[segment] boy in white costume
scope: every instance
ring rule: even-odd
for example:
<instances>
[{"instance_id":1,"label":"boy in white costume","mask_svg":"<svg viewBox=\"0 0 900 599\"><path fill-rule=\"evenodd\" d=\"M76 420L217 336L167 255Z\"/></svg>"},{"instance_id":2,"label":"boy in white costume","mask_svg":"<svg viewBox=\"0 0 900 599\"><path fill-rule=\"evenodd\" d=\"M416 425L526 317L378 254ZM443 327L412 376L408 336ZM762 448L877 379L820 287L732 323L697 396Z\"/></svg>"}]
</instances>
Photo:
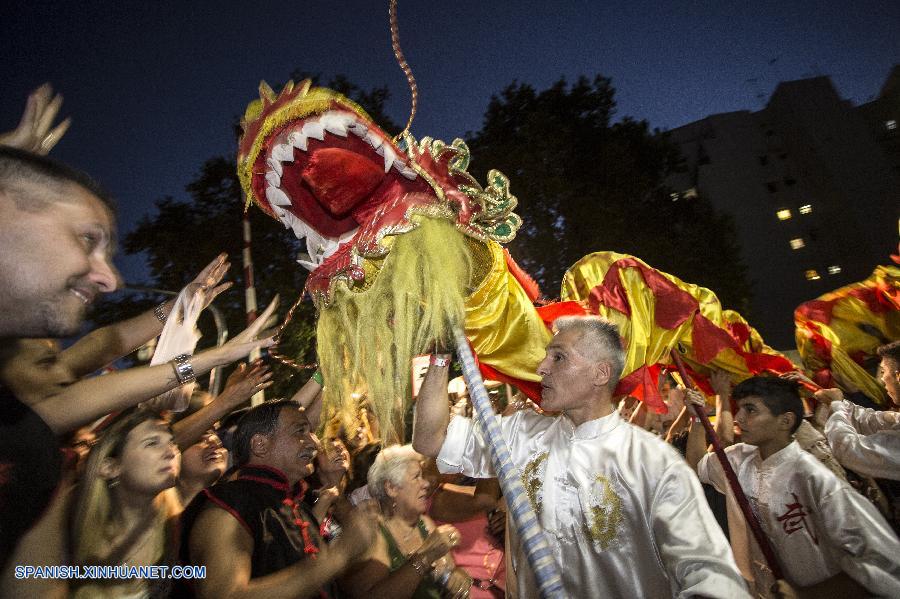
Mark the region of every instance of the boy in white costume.
<instances>
[{"instance_id":1,"label":"boy in white costume","mask_svg":"<svg viewBox=\"0 0 900 599\"><path fill-rule=\"evenodd\" d=\"M542 377L542 409L561 414L549 417L527 409L500 419L502 431L560 569L566 594L571 597L747 597L746 589L722 532L711 513L697 479L676 451L649 433L622 420L612 407L612 393L623 367L624 355L616 326L595 316L557 319L556 332L537 371ZM454 415L448 430L447 357L433 357L416 405L413 445L420 453L436 457L443 472L461 472L476 478L494 477L487 448L479 428L469 419ZM514 530L508 526L519 597L537 597L538 589Z\"/></svg>"},{"instance_id":2,"label":"boy in white costume","mask_svg":"<svg viewBox=\"0 0 900 599\"><path fill-rule=\"evenodd\" d=\"M792 438L804 413L796 383L772 377L753 377L736 386L732 394L739 407L735 420L741 430L742 442L726 448L726 454L776 554L786 580L777 582L783 596L814 597L900 596L900 542L873 505L799 446ZM705 454L706 440L703 430L693 426L688 441L688 461L696 464L701 481L711 484L729 497L729 527L735 554L756 596L770 596L774 581L746 527L727 486L722 468L713 454ZM686 401L702 404L704 400L697 392L688 392Z\"/></svg>"}]
</instances>

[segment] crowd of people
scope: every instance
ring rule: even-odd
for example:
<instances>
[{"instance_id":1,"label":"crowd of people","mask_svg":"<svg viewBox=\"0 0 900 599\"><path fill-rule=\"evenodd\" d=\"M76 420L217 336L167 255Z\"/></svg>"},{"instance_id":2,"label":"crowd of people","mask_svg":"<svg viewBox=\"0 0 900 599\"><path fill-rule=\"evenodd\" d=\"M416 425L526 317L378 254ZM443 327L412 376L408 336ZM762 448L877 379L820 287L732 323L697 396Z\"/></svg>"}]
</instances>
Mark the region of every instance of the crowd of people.
<instances>
[{"instance_id":1,"label":"crowd of people","mask_svg":"<svg viewBox=\"0 0 900 599\"><path fill-rule=\"evenodd\" d=\"M93 374L161 334L175 308L170 300L134 318L94 330L64 349L58 341L79 332L91 303L121 284L112 260L116 236L115 206L90 177L44 156L69 124L50 128L59 104L46 87L34 95L20 130L0 137L0 485L0 597L408 598L538 597L539 586L496 477L485 437L465 402L447 392L452 355L434 353L415 402L410 444L382 438L362 396L355 422L324 418L321 403L322 378L317 372L294 396L247 407L251 397L273 384L266 362L243 360L277 341L263 330L278 305L274 301L248 329L218 347L99 376ZM881 379L894 405L882 411L856 405L838 389L804 392L802 374L751 377L733 386L728 374L713 372L715 435L773 555L763 549L694 409L707 410L707 397L666 380L666 413L656 414L634 399L613 396L625 362L617 327L599 317L560 317L539 368L542 402L499 398L495 415L560 574L566 597L900 597L900 340L879 348ZM218 255L182 292L205 308L226 288L227 259ZM159 399L217 367L236 365L221 394L193 391L186 410Z\"/></svg>"}]
</instances>

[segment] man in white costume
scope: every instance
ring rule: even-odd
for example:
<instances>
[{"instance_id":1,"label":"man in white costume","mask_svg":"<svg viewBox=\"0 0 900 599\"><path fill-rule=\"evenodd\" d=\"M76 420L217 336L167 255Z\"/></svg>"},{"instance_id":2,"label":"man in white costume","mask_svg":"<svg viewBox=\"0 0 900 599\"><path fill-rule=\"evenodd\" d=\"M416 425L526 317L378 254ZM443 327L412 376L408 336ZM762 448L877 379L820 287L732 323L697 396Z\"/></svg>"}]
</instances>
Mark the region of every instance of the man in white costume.
<instances>
[{"instance_id":1,"label":"man in white costume","mask_svg":"<svg viewBox=\"0 0 900 599\"><path fill-rule=\"evenodd\" d=\"M881 378L893 405L891 411L879 411L861 407L843 398L841 391L837 389L828 389L816 393L817 399L830 400L832 413L825 426L825 433L834 455L843 466L861 474L883 479L900 480L900 412L896 411L900 404L900 341L896 341L879 348Z\"/></svg>"},{"instance_id":2,"label":"man in white costume","mask_svg":"<svg viewBox=\"0 0 900 599\"><path fill-rule=\"evenodd\" d=\"M747 592L723 534L712 515L696 477L678 453L651 434L622 420L613 407L612 396L625 362L617 327L598 317L569 317L556 320L557 330L537 371L542 377L542 409L561 414L549 417L527 409L499 419L514 462L520 467L523 483L560 568L564 588L569 597L747 597ZM434 356L417 401L413 443L418 452L435 457L442 472L461 472L476 478L494 477L486 443L478 426L466 417L454 416L448 426L447 375L448 357ZM510 543L519 597L538 597L538 588L512 525Z\"/></svg>"},{"instance_id":3,"label":"man in white costume","mask_svg":"<svg viewBox=\"0 0 900 599\"><path fill-rule=\"evenodd\" d=\"M726 448L726 453L782 568L785 580L777 583L781 597L850 597L871 596L900 597L900 542L885 520L872 504L810 454L802 450L792 437L801 422L803 407L796 383L772 377L755 377L738 384L731 395L740 407L734 419L741 430L741 442ZM771 592L774 580L749 532L727 485L722 467L714 455L706 453L705 433L693 426L689 436L687 452L688 462L695 464L701 481L711 484L729 497L729 525L734 551L755 595L759 597L779 596ZM686 402L703 404L704 400L698 392L688 391Z\"/></svg>"}]
</instances>

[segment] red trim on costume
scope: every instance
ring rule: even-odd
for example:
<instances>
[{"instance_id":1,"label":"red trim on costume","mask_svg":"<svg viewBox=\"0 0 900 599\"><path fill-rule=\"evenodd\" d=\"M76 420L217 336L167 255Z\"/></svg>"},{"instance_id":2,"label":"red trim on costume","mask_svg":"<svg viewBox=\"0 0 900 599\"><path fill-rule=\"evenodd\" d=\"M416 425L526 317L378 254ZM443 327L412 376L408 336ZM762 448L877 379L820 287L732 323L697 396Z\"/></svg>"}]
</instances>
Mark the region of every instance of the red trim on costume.
<instances>
[{"instance_id":1,"label":"red trim on costume","mask_svg":"<svg viewBox=\"0 0 900 599\"><path fill-rule=\"evenodd\" d=\"M284 472L276 468L264 465L250 463L243 466L242 469L256 469L266 471L278 476L281 480L275 480L262 477L257 477L247 474L242 474L240 470L238 473L237 480L249 480L268 485L278 490L286 492L291 489L287 482L288 478Z\"/></svg>"},{"instance_id":2,"label":"red trim on costume","mask_svg":"<svg viewBox=\"0 0 900 599\"><path fill-rule=\"evenodd\" d=\"M222 500L210 493L209 489L204 489L203 492L207 497L211 501L219 507L229 513L245 528L252 539L253 535L253 531L244 519L240 515L237 511Z\"/></svg>"}]
</instances>

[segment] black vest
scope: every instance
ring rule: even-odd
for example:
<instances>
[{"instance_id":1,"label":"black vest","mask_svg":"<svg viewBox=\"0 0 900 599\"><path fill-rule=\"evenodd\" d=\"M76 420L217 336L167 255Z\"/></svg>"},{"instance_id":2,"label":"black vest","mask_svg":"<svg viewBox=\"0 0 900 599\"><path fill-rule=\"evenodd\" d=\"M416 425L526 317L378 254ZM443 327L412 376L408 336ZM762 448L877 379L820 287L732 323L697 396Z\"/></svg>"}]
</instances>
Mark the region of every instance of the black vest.
<instances>
[{"instance_id":1,"label":"black vest","mask_svg":"<svg viewBox=\"0 0 900 599\"><path fill-rule=\"evenodd\" d=\"M277 572L303 559L315 559L322 541L319 530L319 526L310 510L302 501L306 486L302 481L292 488L283 473L276 469L250 464L240 469L235 480L219 483L207 489L197 498L198 508L203 507L210 502L232 514L252 537L253 545L251 579ZM325 588L322 595L326 597L334 594L332 588Z\"/></svg>"}]
</instances>

